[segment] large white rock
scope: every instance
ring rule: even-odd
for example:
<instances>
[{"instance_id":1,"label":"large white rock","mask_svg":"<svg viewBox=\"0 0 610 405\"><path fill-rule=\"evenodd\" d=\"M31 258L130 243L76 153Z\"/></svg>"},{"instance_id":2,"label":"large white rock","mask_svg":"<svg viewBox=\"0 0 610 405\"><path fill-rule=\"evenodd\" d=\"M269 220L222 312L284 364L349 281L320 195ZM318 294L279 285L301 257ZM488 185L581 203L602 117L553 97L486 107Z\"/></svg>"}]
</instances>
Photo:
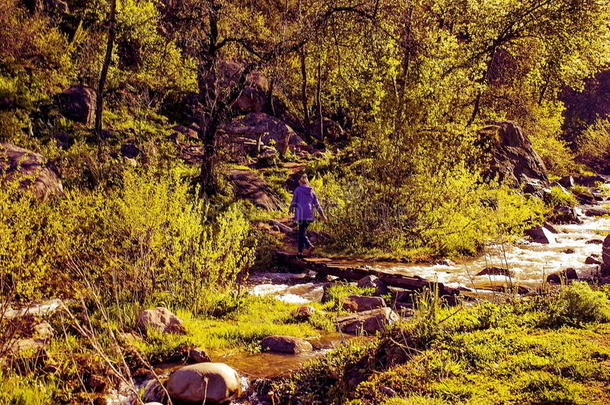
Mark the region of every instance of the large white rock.
<instances>
[{"instance_id":1,"label":"large white rock","mask_svg":"<svg viewBox=\"0 0 610 405\"><path fill-rule=\"evenodd\" d=\"M199 363L179 368L171 374L167 383L166 387L171 399L177 401L205 404L221 404L236 398L241 394L241 383L239 374L231 367L223 363L209 363Z\"/></svg>"},{"instance_id":2,"label":"large white rock","mask_svg":"<svg viewBox=\"0 0 610 405\"><path fill-rule=\"evenodd\" d=\"M166 308L162 307L155 307L157 308L141 311L137 318L138 327L142 330L145 331L149 329L154 329L163 333L169 333L186 334L186 329L180 320L170 311Z\"/></svg>"}]
</instances>

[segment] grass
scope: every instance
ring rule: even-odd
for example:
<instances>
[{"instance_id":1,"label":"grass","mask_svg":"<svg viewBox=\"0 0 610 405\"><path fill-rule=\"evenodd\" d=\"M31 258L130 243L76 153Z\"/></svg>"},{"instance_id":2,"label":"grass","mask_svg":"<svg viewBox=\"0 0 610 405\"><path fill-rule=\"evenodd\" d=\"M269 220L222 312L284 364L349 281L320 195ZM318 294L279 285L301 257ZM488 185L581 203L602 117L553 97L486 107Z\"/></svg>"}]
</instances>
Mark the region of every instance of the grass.
<instances>
[{"instance_id":1,"label":"grass","mask_svg":"<svg viewBox=\"0 0 610 405\"><path fill-rule=\"evenodd\" d=\"M290 379L276 383L277 403L296 404L303 398L310 398L320 404L379 405L432 404L602 404L610 402L610 395L605 387L610 381L610 328L608 288L597 291L582 283L573 283L558 294L548 296L508 301L498 304L486 303L454 308L439 308L434 305L420 305L417 316L393 326L375 341L365 346L355 343L313 363Z\"/></svg>"}]
</instances>

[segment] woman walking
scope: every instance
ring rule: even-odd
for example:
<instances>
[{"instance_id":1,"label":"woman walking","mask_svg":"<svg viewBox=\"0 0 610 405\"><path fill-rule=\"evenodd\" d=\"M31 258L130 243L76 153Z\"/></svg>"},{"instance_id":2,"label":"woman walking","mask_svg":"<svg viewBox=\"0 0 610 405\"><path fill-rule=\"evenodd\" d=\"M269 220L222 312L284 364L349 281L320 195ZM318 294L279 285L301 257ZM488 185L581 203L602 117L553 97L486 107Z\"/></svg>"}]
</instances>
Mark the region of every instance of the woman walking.
<instances>
[{"instance_id":1,"label":"woman walking","mask_svg":"<svg viewBox=\"0 0 610 405\"><path fill-rule=\"evenodd\" d=\"M307 175L303 174L299 179L299 186L295 189L290 207L290 212L294 212L294 218L298 225L298 254L302 256L304 249L307 249L307 255L311 254L314 246L307 237L306 232L308 227L315 220L314 208L326 222L327 218L318 201L316 194L309 184Z\"/></svg>"}]
</instances>

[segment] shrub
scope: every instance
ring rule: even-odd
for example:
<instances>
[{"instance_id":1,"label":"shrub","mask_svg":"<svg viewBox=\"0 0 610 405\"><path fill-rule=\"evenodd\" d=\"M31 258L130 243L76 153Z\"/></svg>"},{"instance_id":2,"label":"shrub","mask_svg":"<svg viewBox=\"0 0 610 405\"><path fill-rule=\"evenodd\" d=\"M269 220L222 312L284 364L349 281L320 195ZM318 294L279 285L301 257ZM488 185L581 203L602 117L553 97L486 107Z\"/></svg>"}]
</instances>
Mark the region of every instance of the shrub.
<instances>
[{"instance_id":1,"label":"shrub","mask_svg":"<svg viewBox=\"0 0 610 405\"><path fill-rule=\"evenodd\" d=\"M547 203L552 207L562 206L566 206L573 207L577 205L578 201L574 195L570 192L558 186L553 186L549 195Z\"/></svg>"},{"instance_id":2,"label":"shrub","mask_svg":"<svg viewBox=\"0 0 610 405\"><path fill-rule=\"evenodd\" d=\"M610 322L610 302L605 294L600 291L594 291L586 282L574 282L560 292L556 302L550 307L548 321L549 325L556 326L560 326L565 324L574 325L579 325L589 322Z\"/></svg>"},{"instance_id":3,"label":"shrub","mask_svg":"<svg viewBox=\"0 0 610 405\"><path fill-rule=\"evenodd\" d=\"M606 119L598 119L594 124L590 126L578 136L576 141L577 151L577 159L582 162L585 163L598 170L602 169L607 165L608 157L610 157L610 120Z\"/></svg>"}]
</instances>

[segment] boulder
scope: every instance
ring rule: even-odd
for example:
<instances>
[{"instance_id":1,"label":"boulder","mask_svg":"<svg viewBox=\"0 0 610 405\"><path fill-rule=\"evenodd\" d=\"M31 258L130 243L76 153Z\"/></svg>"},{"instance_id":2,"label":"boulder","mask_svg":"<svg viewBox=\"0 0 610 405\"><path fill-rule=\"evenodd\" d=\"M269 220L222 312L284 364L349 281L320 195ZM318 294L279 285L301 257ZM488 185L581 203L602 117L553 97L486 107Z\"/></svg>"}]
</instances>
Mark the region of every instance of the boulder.
<instances>
[{"instance_id":1,"label":"boulder","mask_svg":"<svg viewBox=\"0 0 610 405\"><path fill-rule=\"evenodd\" d=\"M494 275L512 277L514 273L510 270L505 268L490 266L489 267L485 267L483 270L476 274L476 276Z\"/></svg>"},{"instance_id":2,"label":"boulder","mask_svg":"<svg viewBox=\"0 0 610 405\"><path fill-rule=\"evenodd\" d=\"M562 270L558 272L553 273L547 276L547 283L559 284L563 281L579 279L576 270L572 268L567 268L569 269Z\"/></svg>"},{"instance_id":3,"label":"boulder","mask_svg":"<svg viewBox=\"0 0 610 405\"><path fill-rule=\"evenodd\" d=\"M359 312L367 311L380 308L386 307L385 301L381 297L361 296L353 295L348 297L343 301L342 306L344 310Z\"/></svg>"},{"instance_id":4,"label":"boulder","mask_svg":"<svg viewBox=\"0 0 610 405\"><path fill-rule=\"evenodd\" d=\"M306 352L311 352L313 349L312 345L306 340L294 337L286 336L273 335L264 338L261 343L263 351L267 351L275 353L292 354L294 355Z\"/></svg>"},{"instance_id":5,"label":"boulder","mask_svg":"<svg viewBox=\"0 0 610 405\"><path fill-rule=\"evenodd\" d=\"M239 374L232 368L225 364L208 362L190 365L179 368L170 375L166 385L167 390L171 399L177 402L214 404L215 405L226 403L238 397L241 393L241 382Z\"/></svg>"},{"instance_id":6,"label":"boulder","mask_svg":"<svg viewBox=\"0 0 610 405\"><path fill-rule=\"evenodd\" d=\"M149 329L153 329L159 332L165 333L186 334L186 329L180 320L170 311L166 308L162 307L158 307L142 311L137 317L137 322L138 328L144 331Z\"/></svg>"},{"instance_id":7,"label":"boulder","mask_svg":"<svg viewBox=\"0 0 610 405\"><path fill-rule=\"evenodd\" d=\"M312 306L305 305L298 308L292 312L292 314L295 318L296 319L300 321L305 321L309 319L316 311L315 310Z\"/></svg>"},{"instance_id":8,"label":"boulder","mask_svg":"<svg viewBox=\"0 0 610 405\"><path fill-rule=\"evenodd\" d=\"M586 216L592 217L605 216L610 214L610 211L606 209L602 208L590 208L583 211Z\"/></svg>"},{"instance_id":9,"label":"boulder","mask_svg":"<svg viewBox=\"0 0 610 405\"><path fill-rule=\"evenodd\" d=\"M223 135L227 142L234 142L240 138L244 138L256 141L260 140L263 145L274 146L282 156L288 151L289 147L299 145L304 143L294 130L284 122L277 118L261 112L257 113L251 113L235 119L222 127Z\"/></svg>"},{"instance_id":10,"label":"boulder","mask_svg":"<svg viewBox=\"0 0 610 405\"><path fill-rule=\"evenodd\" d=\"M536 243L547 244L555 243L555 237L546 227L536 226L525 231L525 235L527 235L532 241Z\"/></svg>"},{"instance_id":11,"label":"boulder","mask_svg":"<svg viewBox=\"0 0 610 405\"><path fill-rule=\"evenodd\" d=\"M270 211L283 209L284 205L282 201L267 183L256 173L252 171L243 169L233 169L230 173L230 179L233 184L236 197L240 199L245 199L250 201L257 207Z\"/></svg>"},{"instance_id":12,"label":"boulder","mask_svg":"<svg viewBox=\"0 0 610 405\"><path fill-rule=\"evenodd\" d=\"M592 265L598 265L602 264L602 263L599 256L598 256L590 255L592 256L588 256L585 260L585 264Z\"/></svg>"},{"instance_id":13,"label":"boulder","mask_svg":"<svg viewBox=\"0 0 610 405\"><path fill-rule=\"evenodd\" d=\"M605 179L602 177L598 175L593 175L589 176L583 175L581 176L576 176L574 177L574 181L577 185L587 187L594 187L598 185L600 183L604 183Z\"/></svg>"},{"instance_id":14,"label":"boulder","mask_svg":"<svg viewBox=\"0 0 610 405\"><path fill-rule=\"evenodd\" d=\"M558 234L559 232L554 226L547 222L545 222L541 225L549 231L554 234Z\"/></svg>"},{"instance_id":15,"label":"boulder","mask_svg":"<svg viewBox=\"0 0 610 405\"><path fill-rule=\"evenodd\" d=\"M599 245L603 245L604 241L600 239L592 239L587 241L586 240L585 244Z\"/></svg>"},{"instance_id":16,"label":"boulder","mask_svg":"<svg viewBox=\"0 0 610 405\"><path fill-rule=\"evenodd\" d=\"M189 350L187 360L189 364L197 363L210 362L211 362L211 358L210 357L204 349L200 348L192 348L194 349Z\"/></svg>"},{"instance_id":17,"label":"boulder","mask_svg":"<svg viewBox=\"0 0 610 405\"><path fill-rule=\"evenodd\" d=\"M539 192L549 185L546 169L540 156L535 152L529 139L519 126L513 122L507 121L489 121L485 127L479 131L479 145L490 158L489 163L489 168L485 173L486 178L497 178L515 187L522 187L529 192Z\"/></svg>"},{"instance_id":18,"label":"boulder","mask_svg":"<svg viewBox=\"0 0 610 405\"><path fill-rule=\"evenodd\" d=\"M571 248L567 248L562 251L562 253L569 254L574 254L575 252L575 250Z\"/></svg>"},{"instance_id":19,"label":"boulder","mask_svg":"<svg viewBox=\"0 0 610 405\"><path fill-rule=\"evenodd\" d=\"M72 86L56 96L60 112L65 117L73 121L82 123L90 126L94 121L95 117L96 101L96 92L93 88L79 84Z\"/></svg>"},{"instance_id":20,"label":"boulder","mask_svg":"<svg viewBox=\"0 0 610 405\"><path fill-rule=\"evenodd\" d=\"M372 335L380 331L388 325L397 321L399 317L393 310L387 307L384 307L368 311L360 312L342 317L337 320L339 328L342 332L355 335Z\"/></svg>"},{"instance_id":21,"label":"boulder","mask_svg":"<svg viewBox=\"0 0 610 405\"><path fill-rule=\"evenodd\" d=\"M50 167L43 156L26 149L7 143L0 143L0 183L6 180L11 181L18 181L21 189L29 189L36 198L44 199L52 195L63 195L63 186L58 176Z\"/></svg>"},{"instance_id":22,"label":"boulder","mask_svg":"<svg viewBox=\"0 0 610 405\"><path fill-rule=\"evenodd\" d=\"M234 108L243 113L258 112L262 112L266 109L269 90L269 80L259 71L254 70L247 75L245 87L233 105ZM240 79L241 73L245 67L241 64L233 61L221 61L219 65L219 69L222 73L219 84L224 89L232 88Z\"/></svg>"},{"instance_id":23,"label":"boulder","mask_svg":"<svg viewBox=\"0 0 610 405\"><path fill-rule=\"evenodd\" d=\"M552 222L558 224L579 224L583 222L579 217L578 213L575 208L567 206L559 206L555 207L551 217L552 217Z\"/></svg>"},{"instance_id":24,"label":"boulder","mask_svg":"<svg viewBox=\"0 0 610 405\"><path fill-rule=\"evenodd\" d=\"M143 153L141 149L137 146L131 143L126 143L121 146L120 151L121 155L127 158L129 158L133 159L137 157Z\"/></svg>"},{"instance_id":25,"label":"boulder","mask_svg":"<svg viewBox=\"0 0 610 405\"><path fill-rule=\"evenodd\" d=\"M368 275L357 282L358 288L370 288L375 290L375 295L384 295L388 293L388 289L385 283L377 277L373 275Z\"/></svg>"},{"instance_id":26,"label":"boulder","mask_svg":"<svg viewBox=\"0 0 610 405\"><path fill-rule=\"evenodd\" d=\"M558 183L564 187L567 188L571 188L575 186L576 184L573 177L571 176L565 176L558 180Z\"/></svg>"},{"instance_id":27,"label":"boulder","mask_svg":"<svg viewBox=\"0 0 610 405\"><path fill-rule=\"evenodd\" d=\"M313 137L321 141L327 141L333 143L344 140L345 136L345 132L340 124L328 118L324 117L322 120L322 128L320 125L320 119L317 119L309 126L308 131ZM324 137L320 136L322 129Z\"/></svg>"},{"instance_id":28,"label":"boulder","mask_svg":"<svg viewBox=\"0 0 610 405\"><path fill-rule=\"evenodd\" d=\"M601 271L603 275L610 275L610 235L608 235L604 240L602 247L602 262Z\"/></svg>"}]
</instances>

